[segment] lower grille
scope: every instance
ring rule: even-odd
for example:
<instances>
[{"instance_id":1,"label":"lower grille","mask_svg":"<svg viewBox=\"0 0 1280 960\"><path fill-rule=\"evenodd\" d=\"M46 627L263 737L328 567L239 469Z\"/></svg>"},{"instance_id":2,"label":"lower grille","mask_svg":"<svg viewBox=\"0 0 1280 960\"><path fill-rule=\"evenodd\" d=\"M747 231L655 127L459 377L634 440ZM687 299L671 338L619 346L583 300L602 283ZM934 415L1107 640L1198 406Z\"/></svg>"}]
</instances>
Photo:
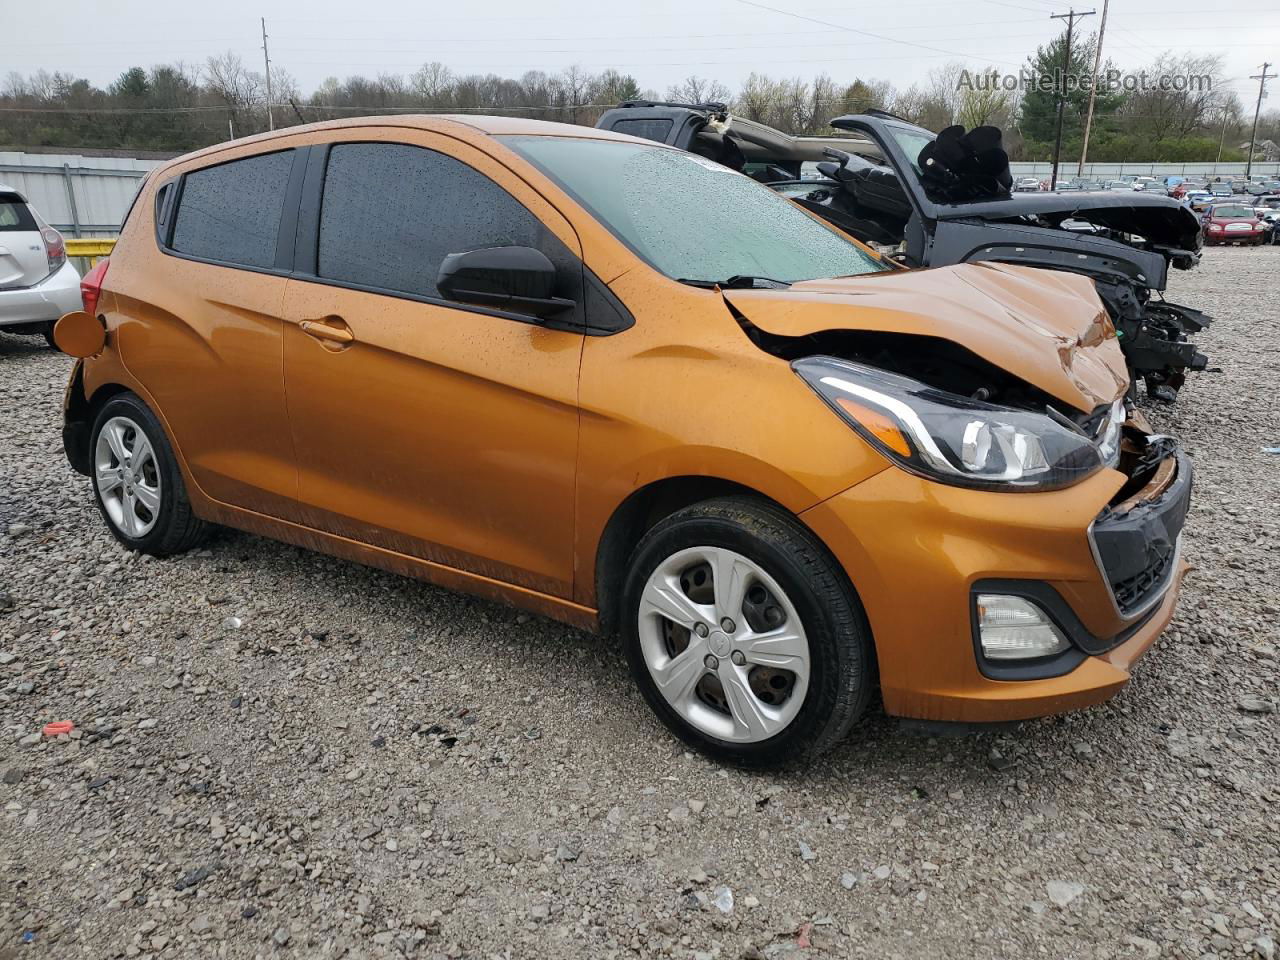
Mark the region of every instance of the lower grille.
<instances>
[{"instance_id":1,"label":"lower grille","mask_svg":"<svg viewBox=\"0 0 1280 960\"><path fill-rule=\"evenodd\" d=\"M1090 539L1101 571L1112 592L1118 612L1125 618L1135 617L1157 602L1173 578L1178 560L1178 544L1189 506L1192 478L1191 463L1185 455L1171 450L1169 455L1177 457L1176 472L1166 488L1144 500L1140 491L1132 500L1133 505L1121 511L1106 509L1090 527Z\"/></svg>"},{"instance_id":2,"label":"lower grille","mask_svg":"<svg viewBox=\"0 0 1280 960\"><path fill-rule=\"evenodd\" d=\"M1174 562L1177 550L1171 548L1161 551L1162 555L1158 556L1146 568L1136 575L1119 581L1111 581L1111 588L1121 612L1126 614L1133 610L1140 608L1147 599L1164 585Z\"/></svg>"}]
</instances>

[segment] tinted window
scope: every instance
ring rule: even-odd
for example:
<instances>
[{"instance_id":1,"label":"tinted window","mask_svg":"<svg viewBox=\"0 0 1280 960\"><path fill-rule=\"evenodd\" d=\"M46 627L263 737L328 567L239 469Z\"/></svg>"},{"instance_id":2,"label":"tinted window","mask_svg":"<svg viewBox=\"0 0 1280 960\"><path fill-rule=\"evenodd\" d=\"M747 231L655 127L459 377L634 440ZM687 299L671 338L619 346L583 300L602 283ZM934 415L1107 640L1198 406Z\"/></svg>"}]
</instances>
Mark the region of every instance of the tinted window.
<instances>
[{"instance_id":1,"label":"tinted window","mask_svg":"<svg viewBox=\"0 0 1280 960\"><path fill-rule=\"evenodd\" d=\"M234 161L188 174L184 180L171 246L176 251L200 258L259 267L274 266L277 240L294 151L284 151Z\"/></svg>"},{"instance_id":2,"label":"tinted window","mask_svg":"<svg viewBox=\"0 0 1280 960\"><path fill-rule=\"evenodd\" d=\"M604 140L535 136L500 138L558 182L635 253L670 278L709 282L722 281L738 275L762 277L785 282L876 272L886 268L845 236L827 227L767 187L714 161L663 146Z\"/></svg>"},{"instance_id":3,"label":"tinted window","mask_svg":"<svg viewBox=\"0 0 1280 960\"><path fill-rule=\"evenodd\" d=\"M671 119L630 119L620 120L613 124L613 131L621 134L625 134L665 143L670 133L673 122Z\"/></svg>"},{"instance_id":4,"label":"tinted window","mask_svg":"<svg viewBox=\"0 0 1280 960\"><path fill-rule=\"evenodd\" d=\"M488 178L454 158L423 148L401 144L358 143L334 145L329 155L321 211L317 269L319 277L428 297L438 296L435 283L441 262L448 254L494 246L519 245L538 247L556 260L548 248L549 233L527 209Z\"/></svg>"},{"instance_id":5,"label":"tinted window","mask_svg":"<svg viewBox=\"0 0 1280 960\"><path fill-rule=\"evenodd\" d=\"M25 203L13 195L0 195L0 231L33 231L38 228Z\"/></svg>"}]
</instances>

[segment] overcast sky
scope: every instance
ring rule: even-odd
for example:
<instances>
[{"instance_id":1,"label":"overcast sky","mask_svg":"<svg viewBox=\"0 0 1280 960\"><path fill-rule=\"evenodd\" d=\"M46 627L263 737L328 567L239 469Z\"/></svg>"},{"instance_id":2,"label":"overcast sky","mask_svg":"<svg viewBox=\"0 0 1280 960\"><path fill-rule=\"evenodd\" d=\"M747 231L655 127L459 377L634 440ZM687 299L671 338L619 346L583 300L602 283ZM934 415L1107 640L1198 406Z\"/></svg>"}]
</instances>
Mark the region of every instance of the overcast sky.
<instances>
[{"instance_id":1,"label":"overcast sky","mask_svg":"<svg viewBox=\"0 0 1280 960\"><path fill-rule=\"evenodd\" d=\"M267 3L230 0L196 4L172 0L42 3L7 0L0 18L5 25L0 71L65 70L104 86L128 66L180 61L195 64L230 48L261 70L260 16L266 17L273 66L289 70L306 94L328 76L410 72L426 61L440 61L458 73L491 72L514 77L532 68L552 72L574 64L593 71L613 65L659 93L692 73L719 80L735 90L751 71L807 78L824 71L840 82L859 76L888 79L899 87L926 80L929 70L956 58L1010 72L1062 26L1048 17L1069 7L1058 0L903 0L824 4L809 0L651 0L630 6L577 0L490 0L468 3L401 0L287 0ZM1258 86L1246 78L1265 60L1280 61L1280 3L1275 0L1113 0L1104 51L1123 68L1137 69L1168 49L1221 53L1233 89L1251 104ZM1280 81L1273 81L1269 108L1280 107ZM1098 15L1082 21L1086 31L1097 30Z\"/></svg>"}]
</instances>

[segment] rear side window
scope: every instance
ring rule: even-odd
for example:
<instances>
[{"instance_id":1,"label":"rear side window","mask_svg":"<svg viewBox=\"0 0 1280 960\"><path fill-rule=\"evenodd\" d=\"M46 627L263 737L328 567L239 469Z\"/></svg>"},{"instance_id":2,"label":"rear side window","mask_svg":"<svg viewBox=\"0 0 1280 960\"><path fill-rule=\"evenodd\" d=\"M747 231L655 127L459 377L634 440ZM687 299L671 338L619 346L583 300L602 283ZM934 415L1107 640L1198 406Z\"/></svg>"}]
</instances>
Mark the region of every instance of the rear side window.
<instances>
[{"instance_id":1,"label":"rear side window","mask_svg":"<svg viewBox=\"0 0 1280 960\"><path fill-rule=\"evenodd\" d=\"M271 267L275 264L276 245L293 159L293 150L289 150L238 160L193 172L185 176L170 245L174 251L197 258L256 267Z\"/></svg>"},{"instance_id":2,"label":"rear side window","mask_svg":"<svg viewBox=\"0 0 1280 960\"><path fill-rule=\"evenodd\" d=\"M656 141L665 144L670 133L673 123L671 119L652 118L650 119L626 119L615 122L612 127L613 131L619 133Z\"/></svg>"},{"instance_id":3,"label":"rear side window","mask_svg":"<svg viewBox=\"0 0 1280 960\"><path fill-rule=\"evenodd\" d=\"M549 232L531 212L490 179L452 157L417 146L385 143L335 144L329 155L320 216L317 273L320 278L421 296L438 297L435 283L441 262L447 255L491 246L522 245L537 247L557 259L548 248Z\"/></svg>"},{"instance_id":4,"label":"rear side window","mask_svg":"<svg viewBox=\"0 0 1280 960\"><path fill-rule=\"evenodd\" d=\"M33 231L38 228L26 204L22 200L11 194L7 195L0 194L0 231L14 232L19 231Z\"/></svg>"}]
</instances>

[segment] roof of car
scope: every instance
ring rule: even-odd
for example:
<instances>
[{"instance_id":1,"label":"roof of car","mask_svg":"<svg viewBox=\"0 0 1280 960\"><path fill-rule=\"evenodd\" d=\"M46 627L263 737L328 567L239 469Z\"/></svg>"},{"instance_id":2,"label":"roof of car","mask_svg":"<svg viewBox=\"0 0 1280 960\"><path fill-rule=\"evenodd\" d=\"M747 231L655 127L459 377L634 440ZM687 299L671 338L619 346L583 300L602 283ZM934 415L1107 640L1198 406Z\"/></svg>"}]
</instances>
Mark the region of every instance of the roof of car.
<instances>
[{"instance_id":1,"label":"roof of car","mask_svg":"<svg viewBox=\"0 0 1280 960\"><path fill-rule=\"evenodd\" d=\"M447 114L396 114L346 118L286 127L252 136L219 143L175 158L171 163L183 162L212 155L231 148L304 134L347 128L399 127L439 132L452 132L466 138L465 134L489 136L524 135L557 136L645 143L652 146L652 141L581 125L503 116Z\"/></svg>"}]
</instances>

